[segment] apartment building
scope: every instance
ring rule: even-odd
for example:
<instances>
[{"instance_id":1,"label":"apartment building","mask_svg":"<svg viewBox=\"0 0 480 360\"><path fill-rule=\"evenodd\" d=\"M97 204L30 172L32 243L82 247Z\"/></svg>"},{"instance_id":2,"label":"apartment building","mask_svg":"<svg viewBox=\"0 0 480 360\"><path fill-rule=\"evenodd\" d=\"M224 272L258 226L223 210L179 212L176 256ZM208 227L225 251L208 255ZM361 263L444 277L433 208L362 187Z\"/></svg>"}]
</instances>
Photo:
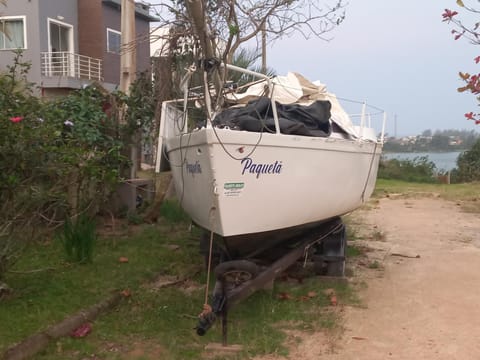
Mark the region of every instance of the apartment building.
<instances>
[{"instance_id":1,"label":"apartment building","mask_svg":"<svg viewBox=\"0 0 480 360\"><path fill-rule=\"evenodd\" d=\"M112 90L120 84L121 20L121 0L8 0L6 7L0 5L0 41L0 71L4 71L7 65L12 63L13 55L12 50L23 49L23 59L33 64L27 79L37 85L41 95L46 96L62 95L73 89L77 89L94 81L102 83L107 89ZM136 61L137 72L150 70L150 47L148 39L150 23L157 20L149 12L148 5L136 1L135 5Z\"/></svg>"}]
</instances>

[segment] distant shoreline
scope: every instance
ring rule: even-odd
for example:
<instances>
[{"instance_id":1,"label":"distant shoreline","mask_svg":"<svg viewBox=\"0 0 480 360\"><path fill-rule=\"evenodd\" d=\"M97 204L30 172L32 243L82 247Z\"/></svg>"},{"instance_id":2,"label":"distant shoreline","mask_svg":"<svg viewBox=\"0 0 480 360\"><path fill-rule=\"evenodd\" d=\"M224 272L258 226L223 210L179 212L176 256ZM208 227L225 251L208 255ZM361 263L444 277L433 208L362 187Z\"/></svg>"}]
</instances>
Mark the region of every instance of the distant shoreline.
<instances>
[{"instance_id":1,"label":"distant shoreline","mask_svg":"<svg viewBox=\"0 0 480 360\"><path fill-rule=\"evenodd\" d=\"M464 148L466 149L452 150L442 150L444 151L438 150L433 150L413 151L395 151L383 150L382 153L385 154L395 154L402 153L409 154L422 153L420 154L427 153L433 153L437 154L450 153L460 153L464 151L468 151L469 149Z\"/></svg>"},{"instance_id":2,"label":"distant shoreline","mask_svg":"<svg viewBox=\"0 0 480 360\"><path fill-rule=\"evenodd\" d=\"M385 160L390 160L394 159L401 160L407 160L412 161L416 158L428 157L428 160L434 163L437 169L440 170L450 171L456 167L456 163L458 156L464 151L446 151L442 152L438 151L436 152L430 151L424 151L422 152L384 152L382 155Z\"/></svg>"}]
</instances>

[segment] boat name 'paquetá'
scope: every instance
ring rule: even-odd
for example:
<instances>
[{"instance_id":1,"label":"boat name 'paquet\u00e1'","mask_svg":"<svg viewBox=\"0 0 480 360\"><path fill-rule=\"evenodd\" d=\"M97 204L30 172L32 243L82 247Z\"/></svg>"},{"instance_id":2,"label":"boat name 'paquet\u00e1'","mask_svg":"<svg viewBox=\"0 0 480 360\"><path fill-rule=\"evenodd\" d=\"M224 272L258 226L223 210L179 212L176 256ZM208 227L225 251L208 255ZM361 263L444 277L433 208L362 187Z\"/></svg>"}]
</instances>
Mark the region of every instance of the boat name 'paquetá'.
<instances>
[{"instance_id":1,"label":"boat name 'paquet\u00e1'","mask_svg":"<svg viewBox=\"0 0 480 360\"><path fill-rule=\"evenodd\" d=\"M252 159L248 157L244 158L241 162L243 166L242 175L248 172L249 173L256 174L256 178L260 178L260 174L280 174L282 169L282 161L276 161L273 163L268 163L264 164L258 163L254 163Z\"/></svg>"},{"instance_id":2,"label":"boat name 'paquet\u00e1'","mask_svg":"<svg viewBox=\"0 0 480 360\"><path fill-rule=\"evenodd\" d=\"M186 162L186 168L187 172L193 175L202 173L201 167L198 160L197 162L196 160L195 164L193 164Z\"/></svg>"}]
</instances>

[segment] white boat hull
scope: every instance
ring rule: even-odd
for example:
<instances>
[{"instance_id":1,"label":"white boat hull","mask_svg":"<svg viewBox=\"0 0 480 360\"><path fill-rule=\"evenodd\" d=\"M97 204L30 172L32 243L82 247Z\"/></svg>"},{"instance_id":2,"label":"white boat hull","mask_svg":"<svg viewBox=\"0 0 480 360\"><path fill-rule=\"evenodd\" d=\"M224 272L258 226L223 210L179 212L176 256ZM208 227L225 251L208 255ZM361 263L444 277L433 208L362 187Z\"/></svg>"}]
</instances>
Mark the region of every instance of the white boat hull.
<instances>
[{"instance_id":1,"label":"white boat hull","mask_svg":"<svg viewBox=\"0 0 480 360\"><path fill-rule=\"evenodd\" d=\"M178 197L183 207L195 223L224 237L283 229L327 219L347 213L361 206L371 195L374 189L382 144L374 141L328 137L312 137L216 129L209 127L188 134L166 138L166 146Z\"/></svg>"}]
</instances>

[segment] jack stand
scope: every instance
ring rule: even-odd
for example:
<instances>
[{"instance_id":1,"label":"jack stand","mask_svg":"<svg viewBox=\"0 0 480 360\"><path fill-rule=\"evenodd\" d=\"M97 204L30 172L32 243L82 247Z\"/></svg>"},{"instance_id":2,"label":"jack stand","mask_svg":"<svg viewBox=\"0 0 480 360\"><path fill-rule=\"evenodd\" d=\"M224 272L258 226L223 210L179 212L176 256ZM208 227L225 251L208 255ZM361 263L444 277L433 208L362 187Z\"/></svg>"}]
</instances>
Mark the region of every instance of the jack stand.
<instances>
[{"instance_id":1,"label":"jack stand","mask_svg":"<svg viewBox=\"0 0 480 360\"><path fill-rule=\"evenodd\" d=\"M224 282L222 291L226 299L222 309L222 346L227 347L228 323L228 319L227 321L228 313L228 306L226 292L226 287Z\"/></svg>"}]
</instances>

